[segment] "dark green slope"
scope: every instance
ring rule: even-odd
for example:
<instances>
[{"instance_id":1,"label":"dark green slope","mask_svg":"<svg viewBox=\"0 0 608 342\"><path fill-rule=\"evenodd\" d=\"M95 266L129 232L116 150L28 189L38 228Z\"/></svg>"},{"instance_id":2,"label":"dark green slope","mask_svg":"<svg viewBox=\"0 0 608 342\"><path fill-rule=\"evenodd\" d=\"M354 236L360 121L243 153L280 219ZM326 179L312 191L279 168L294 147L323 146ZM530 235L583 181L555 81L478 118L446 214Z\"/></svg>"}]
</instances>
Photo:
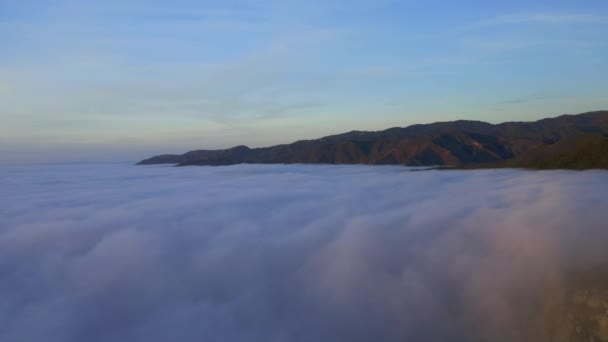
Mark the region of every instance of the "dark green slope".
<instances>
[{"instance_id":1,"label":"dark green slope","mask_svg":"<svg viewBox=\"0 0 608 342\"><path fill-rule=\"evenodd\" d=\"M566 139L547 146L542 146L518 158L514 163L516 166L528 168L541 169L576 169L578 170L600 168L608 169L608 137L603 135L589 134L574 138Z\"/></svg>"}]
</instances>

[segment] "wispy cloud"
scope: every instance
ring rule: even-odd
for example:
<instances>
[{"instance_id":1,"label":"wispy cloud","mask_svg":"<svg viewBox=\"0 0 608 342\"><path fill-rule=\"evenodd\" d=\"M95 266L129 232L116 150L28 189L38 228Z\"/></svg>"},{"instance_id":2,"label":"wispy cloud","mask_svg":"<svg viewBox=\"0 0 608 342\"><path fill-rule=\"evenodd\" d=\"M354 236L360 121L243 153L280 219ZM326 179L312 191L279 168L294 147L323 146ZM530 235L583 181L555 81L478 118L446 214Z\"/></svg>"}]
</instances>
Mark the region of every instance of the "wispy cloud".
<instances>
[{"instance_id":1,"label":"wispy cloud","mask_svg":"<svg viewBox=\"0 0 608 342\"><path fill-rule=\"evenodd\" d=\"M578 49L587 49L600 48L604 46L608 46L608 43L599 41L590 41L570 39L537 39L525 37L517 38L512 38L495 39L483 38L468 38L462 39L461 44L466 47L487 52L497 52L513 50L554 47Z\"/></svg>"},{"instance_id":2,"label":"wispy cloud","mask_svg":"<svg viewBox=\"0 0 608 342\"><path fill-rule=\"evenodd\" d=\"M532 102L550 101L561 100L571 100L579 98L573 94L557 93L538 93L536 94L529 94L531 95L515 98L514 98L499 102L496 104L504 104L513 105L524 104Z\"/></svg>"},{"instance_id":3,"label":"wispy cloud","mask_svg":"<svg viewBox=\"0 0 608 342\"><path fill-rule=\"evenodd\" d=\"M603 15L583 14L551 13L530 13L528 14L515 14L499 16L492 19L479 21L471 26L471 28L497 25L520 24L528 23L551 24L573 24L577 23L592 24L608 24L608 16Z\"/></svg>"}]
</instances>

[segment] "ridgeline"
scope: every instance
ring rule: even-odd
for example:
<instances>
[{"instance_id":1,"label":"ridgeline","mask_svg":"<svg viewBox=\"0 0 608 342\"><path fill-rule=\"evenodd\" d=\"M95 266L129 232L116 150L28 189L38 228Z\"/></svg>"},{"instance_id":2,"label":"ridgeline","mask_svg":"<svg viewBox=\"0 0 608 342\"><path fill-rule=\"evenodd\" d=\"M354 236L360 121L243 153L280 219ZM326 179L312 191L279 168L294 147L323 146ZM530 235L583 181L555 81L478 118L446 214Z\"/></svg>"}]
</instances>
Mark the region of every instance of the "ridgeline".
<instances>
[{"instance_id":1,"label":"ridgeline","mask_svg":"<svg viewBox=\"0 0 608 342\"><path fill-rule=\"evenodd\" d=\"M365 164L382 165L393 164L413 166L449 166L457 168L476 168L499 167L542 169L579 169L608 168L608 111L598 111L574 115L564 115L532 122L507 122L496 125L478 121L457 121L408 126L404 128L397 127L375 132L354 131L313 140L302 140L293 143L262 148L250 148L246 146L238 146L223 150L197 150L178 155L160 155L141 161L137 165L164 164L174 164L179 166L196 165L231 165L245 163L268 164Z\"/></svg>"}]
</instances>

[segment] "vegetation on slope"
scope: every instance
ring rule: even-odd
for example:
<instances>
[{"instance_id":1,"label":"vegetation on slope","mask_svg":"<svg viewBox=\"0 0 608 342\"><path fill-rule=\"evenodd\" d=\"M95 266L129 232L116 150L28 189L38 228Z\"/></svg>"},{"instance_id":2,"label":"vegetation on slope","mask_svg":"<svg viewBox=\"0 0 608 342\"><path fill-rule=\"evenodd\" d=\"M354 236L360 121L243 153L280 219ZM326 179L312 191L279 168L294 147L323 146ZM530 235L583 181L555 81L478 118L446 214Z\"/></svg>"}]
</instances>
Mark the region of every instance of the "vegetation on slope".
<instances>
[{"instance_id":1,"label":"vegetation on slope","mask_svg":"<svg viewBox=\"0 0 608 342\"><path fill-rule=\"evenodd\" d=\"M393 128L376 132L355 131L314 140L303 140L288 144L262 148L250 148L244 145L222 150L198 150L179 155L161 155L144 160L137 164L214 165L230 165L244 163L298 163L313 164L317 163L334 164L390 164L424 166L452 166L460 168L499 167L520 167L542 169L564 168L573 169L607 168L608 110L574 115L568 115L531 122L510 122L496 125L474 121L442 122L424 125L415 125L403 128Z\"/></svg>"}]
</instances>

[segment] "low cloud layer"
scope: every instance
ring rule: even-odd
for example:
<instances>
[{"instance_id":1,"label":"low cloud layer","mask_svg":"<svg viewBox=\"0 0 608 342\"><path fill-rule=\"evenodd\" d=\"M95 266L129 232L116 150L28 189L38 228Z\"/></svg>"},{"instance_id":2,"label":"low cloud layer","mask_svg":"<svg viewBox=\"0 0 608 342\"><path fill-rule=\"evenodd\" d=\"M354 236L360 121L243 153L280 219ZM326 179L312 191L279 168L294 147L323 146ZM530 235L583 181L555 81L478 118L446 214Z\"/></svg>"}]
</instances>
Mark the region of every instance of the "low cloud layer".
<instances>
[{"instance_id":1,"label":"low cloud layer","mask_svg":"<svg viewBox=\"0 0 608 342\"><path fill-rule=\"evenodd\" d=\"M596 284L608 279L608 173L603 171L574 172L562 171L533 172L512 170L411 172L403 167L242 165L227 167L139 167L123 165L1 167L0 178L0 341L485 341L560 340L568 336L568 296L571 289L587 281Z\"/></svg>"}]
</instances>

